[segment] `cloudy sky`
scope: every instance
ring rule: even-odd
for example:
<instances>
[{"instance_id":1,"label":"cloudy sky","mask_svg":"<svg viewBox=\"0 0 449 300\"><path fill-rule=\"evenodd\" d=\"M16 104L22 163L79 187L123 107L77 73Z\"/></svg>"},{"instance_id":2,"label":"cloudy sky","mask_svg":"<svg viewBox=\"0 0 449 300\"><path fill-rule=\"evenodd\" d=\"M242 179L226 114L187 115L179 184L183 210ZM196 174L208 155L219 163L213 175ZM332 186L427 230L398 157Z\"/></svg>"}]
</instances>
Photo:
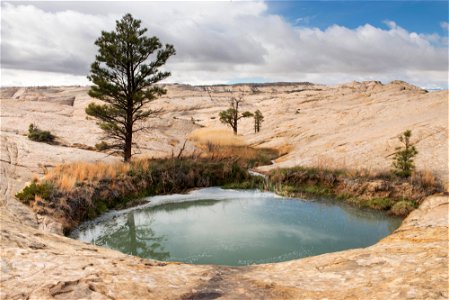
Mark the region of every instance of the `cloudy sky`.
<instances>
[{"instance_id":1,"label":"cloudy sky","mask_svg":"<svg viewBox=\"0 0 449 300\"><path fill-rule=\"evenodd\" d=\"M1 1L1 86L20 85L38 85L89 84L86 76L97 52L94 42L103 30L112 31L116 20L128 12L142 20L143 26L149 28L149 34L158 36L163 43L174 44L178 54L170 59L165 68L173 73L167 82L202 84L248 82L301 81L330 84L346 82L354 80L379 80L386 82L396 79L404 80L425 88L448 88L448 1L353 1L343 1L201 2L120 2L113 1L91 2L60 1L56 2L33 2Z\"/></svg>"}]
</instances>

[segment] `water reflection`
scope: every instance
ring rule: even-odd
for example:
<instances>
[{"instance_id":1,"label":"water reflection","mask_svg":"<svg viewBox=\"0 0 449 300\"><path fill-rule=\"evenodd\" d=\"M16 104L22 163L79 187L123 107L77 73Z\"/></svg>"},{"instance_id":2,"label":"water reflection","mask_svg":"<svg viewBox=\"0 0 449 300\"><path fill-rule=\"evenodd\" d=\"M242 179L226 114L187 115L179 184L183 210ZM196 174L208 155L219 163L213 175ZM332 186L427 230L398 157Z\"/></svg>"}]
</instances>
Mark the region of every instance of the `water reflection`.
<instances>
[{"instance_id":1,"label":"water reflection","mask_svg":"<svg viewBox=\"0 0 449 300\"><path fill-rule=\"evenodd\" d=\"M165 260L170 257L170 252L165 250L162 244L166 238L163 234L158 236L152 228L154 220L151 213L145 213L146 217L146 224L141 224L136 227L135 218L135 212L131 212L126 215L126 223L111 234L103 236L95 240L95 244L109 247L120 251L124 253L146 258L151 258L159 260Z\"/></svg>"},{"instance_id":2,"label":"water reflection","mask_svg":"<svg viewBox=\"0 0 449 300\"><path fill-rule=\"evenodd\" d=\"M372 245L398 227L400 223L400 219L390 217L378 212L367 210L361 210L333 201L326 200L313 202L279 197L273 194L250 191L228 191L215 188L209 188L196 191L187 195L158 196L150 199L151 203L144 207L105 216L97 221L84 224L74 236L81 240L105 246L133 255L167 261L181 261L190 263L240 265L281 261L347 249ZM164 203L168 199L176 203Z\"/></svg>"}]
</instances>

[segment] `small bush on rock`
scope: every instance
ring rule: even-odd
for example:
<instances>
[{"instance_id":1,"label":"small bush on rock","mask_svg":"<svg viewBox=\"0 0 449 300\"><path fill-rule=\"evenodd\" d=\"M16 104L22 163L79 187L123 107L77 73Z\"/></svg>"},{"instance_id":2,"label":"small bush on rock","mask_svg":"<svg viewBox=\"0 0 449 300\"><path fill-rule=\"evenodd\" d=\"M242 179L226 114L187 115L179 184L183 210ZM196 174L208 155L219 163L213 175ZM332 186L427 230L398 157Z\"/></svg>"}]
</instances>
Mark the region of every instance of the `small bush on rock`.
<instances>
[{"instance_id":1,"label":"small bush on rock","mask_svg":"<svg viewBox=\"0 0 449 300\"><path fill-rule=\"evenodd\" d=\"M109 149L110 149L110 147L108 143L104 141L100 141L102 142L95 144L95 146L96 150L101 151L105 151Z\"/></svg>"},{"instance_id":2,"label":"small bush on rock","mask_svg":"<svg viewBox=\"0 0 449 300\"><path fill-rule=\"evenodd\" d=\"M415 209L414 204L409 201L404 200L396 203L391 209L391 213L395 215L401 215L405 216Z\"/></svg>"},{"instance_id":3,"label":"small bush on rock","mask_svg":"<svg viewBox=\"0 0 449 300\"><path fill-rule=\"evenodd\" d=\"M394 156L394 160L392 165L393 167L393 171L397 176L407 178L411 176L415 168L414 162L414 158L418 153L415 146L410 142L410 138L412 134L410 130L407 130L398 137L400 142L403 144L403 147L397 147Z\"/></svg>"},{"instance_id":4,"label":"small bush on rock","mask_svg":"<svg viewBox=\"0 0 449 300\"><path fill-rule=\"evenodd\" d=\"M43 199L49 199L53 191L53 186L50 184L46 182L39 183L35 182L33 182L28 186L27 186L20 192L16 194L16 197L23 202L28 204L31 201L35 200L35 197L38 196Z\"/></svg>"},{"instance_id":5,"label":"small bush on rock","mask_svg":"<svg viewBox=\"0 0 449 300\"><path fill-rule=\"evenodd\" d=\"M39 129L36 125L30 123L28 131L28 135L27 135L30 140L38 142L53 143L55 139L55 137L51 132Z\"/></svg>"}]
</instances>

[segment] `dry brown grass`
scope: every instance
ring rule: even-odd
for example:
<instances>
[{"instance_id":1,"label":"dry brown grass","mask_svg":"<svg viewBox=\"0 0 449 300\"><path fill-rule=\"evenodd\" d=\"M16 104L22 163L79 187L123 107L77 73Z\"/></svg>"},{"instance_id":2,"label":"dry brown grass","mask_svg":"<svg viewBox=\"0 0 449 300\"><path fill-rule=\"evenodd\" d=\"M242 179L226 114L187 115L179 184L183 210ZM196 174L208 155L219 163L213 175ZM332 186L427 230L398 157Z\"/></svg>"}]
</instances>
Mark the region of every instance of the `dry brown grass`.
<instances>
[{"instance_id":1,"label":"dry brown grass","mask_svg":"<svg viewBox=\"0 0 449 300\"><path fill-rule=\"evenodd\" d=\"M392 176L390 170L361 167L352 167L347 164L346 160L336 160L333 158L325 156L317 156L310 167L315 168L319 170L331 170L336 171L336 170L344 172L344 174L350 178L358 178L362 177L367 178L384 178Z\"/></svg>"},{"instance_id":2,"label":"dry brown grass","mask_svg":"<svg viewBox=\"0 0 449 300\"><path fill-rule=\"evenodd\" d=\"M331 157L321 155L314 158L313 167L323 170L338 169L343 169L343 170L347 169L346 161L345 160L341 160L337 161L333 158Z\"/></svg>"},{"instance_id":3,"label":"dry brown grass","mask_svg":"<svg viewBox=\"0 0 449 300\"><path fill-rule=\"evenodd\" d=\"M283 156L289 153L293 148L294 147L290 144L286 144L284 145L283 145L277 148L278 153L279 151L279 156Z\"/></svg>"},{"instance_id":4,"label":"dry brown grass","mask_svg":"<svg viewBox=\"0 0 449 300\"><path fill-rule=\"evenodd\" d=\"M85 162L78 162L69 164L57 166L49 171L44 177L44 179L52 182L65 191L70 191L78 182L87 181L91 182L103 179L112 179L129 171L129 164L121 163L117 163L109 164L102 162L91 163Z\"/></svg>"},{"instance_id":5,"label":"dry brown grass","mask_svg":"<svg viewBox=\"0 0 449 300\"><path fill-rule=\"evenodd\" d=\"M224 128L201 128L194 131L189 135L188 139L196 144L197 149L201 149L201 154L198 156L205 158L217 158L215 159L230 158L234 157L245 160L252 160L259 156L263 149L257 149L247 146L242 137L233 134L232 130Z\"/></svg>"},{"instance_id":6,"label":"dry brown grass","mask_svg":"<svg viewBox=\"0 0 449 300\"><path fill-rule=\"evenodd\" d=\"M150 169L149 168L150 164L150 160L147 158L140 158L133 160L132 163L133 168L144 170Z\"/></svg>"},{"instance_id":7,"label":"dry brown grass","mask_svg":"<svg viewBox=\"0 0 449 300\"><path fill-rule=\"evenodd\" d=\"M423 169L413 173L412 176L412 181L421 185L424 187L429 187L434 186L439 183L439 181L437 177L431 170L427 169Z\"/></svg>"},{"instance_id":8,"label":"dry brown grass","mask_svg":"<svg viewBox=\"0 0 449 300\"><path fill-rule=\"evenodd\" d=\"M208 144L224 146L244 146L245 142L242 137L233 134L232 130L223 128L202 128L192 131L187 139L194 142L198 145L206 145Z\"/></svg>"},{"instance_id":9,"label":"dry brown grass","mask_svg":"<svg viewBox=\"0 0 449 300\"><path fill-rule=\"evenodd\" d=\"M225 158L236 157L247 160L248 159L253 159L257 154L257 150L249 147L243 146L228 146L208 144L200 147L203 151L201 156L207 158L218 158L216 159Z\"/></svg>"}]
</instances>

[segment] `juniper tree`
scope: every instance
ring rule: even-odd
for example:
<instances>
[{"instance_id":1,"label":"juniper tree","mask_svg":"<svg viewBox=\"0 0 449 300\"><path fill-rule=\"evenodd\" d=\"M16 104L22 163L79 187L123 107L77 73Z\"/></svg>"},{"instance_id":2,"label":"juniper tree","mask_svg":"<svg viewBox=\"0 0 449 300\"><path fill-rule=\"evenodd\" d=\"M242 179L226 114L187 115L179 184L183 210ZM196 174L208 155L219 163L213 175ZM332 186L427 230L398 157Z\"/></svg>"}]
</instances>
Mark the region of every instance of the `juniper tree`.
<instances>
[{"instance_id":1,"label":"juniper tree","mask_svg":"<svg viewBox=\"0 0 449 300\"><path fill-rule=\"evenodd\" d=\"M418 153L415 146L410 141L411 134L412 134L410 130L406 130L398 137L400 142L404 145L401 147L396 147L396 151L394 154L394 160L392 164L393 168L393 172L397 175L401 177L405 177L406 178L411 176L412 172L415 168L414 162L414 158Z\"/></svg>"},{"instance_id":2,"label":"juniper tree","mask_svg":"<svg viewBox=\"0 0 449 300\"><path fill-rule=\"evenodd\" d=\"M131 14L127 14L120 20L116 21L116 27L114 31L108 32L103 31L95 43L98 47L98 53L95 61L91 66L88 78L93 84L89 91L89 95L106 103L102 105L90 103L86 109L87 114L96 118L100 127L105 133L104 139L108 141L108 148L115 152L121 153L125 162L130 160L132 154L133 134L148 127L143 125L146 119L157 114L158 110L152 110L146 107L149 102L166 93L165 89L154 84L170 76L170 72L158 70L165 64L169 57L175 54L175 48L167 43L164 47L156 36L150 37L145 35L147 28L141 28L141 21L133 18Z\"/></svg>"},{"instance_id":3,"label":"juniper tree","mask_svg":"<svg viewBox=\"0 0 449 300\"><path fill-rule=\"evenodd\" d=\"M246 111L240 114L239 111L239 106L243 99L242 97L236 98L237 97L232 97L230 101L230 108L226 110L219 113L219 117L221 122L229 126L233 129L234 134L237 135L238 129L238 122L240 119L250 117L254 115L250 112Z\"/></svg>"},{"instance_id":4,"label":"juniper tree","mask_svg":"<svg viewBox=\"0 0 449 300\"><path fill-rule=\"evenodd\" d=\"M254 114L254 129L255 133L259 132L261 127L261 126L262 121L263 123L264 117L260 111L261 110L256 110Z\"/></svg>"}]
</instances>

